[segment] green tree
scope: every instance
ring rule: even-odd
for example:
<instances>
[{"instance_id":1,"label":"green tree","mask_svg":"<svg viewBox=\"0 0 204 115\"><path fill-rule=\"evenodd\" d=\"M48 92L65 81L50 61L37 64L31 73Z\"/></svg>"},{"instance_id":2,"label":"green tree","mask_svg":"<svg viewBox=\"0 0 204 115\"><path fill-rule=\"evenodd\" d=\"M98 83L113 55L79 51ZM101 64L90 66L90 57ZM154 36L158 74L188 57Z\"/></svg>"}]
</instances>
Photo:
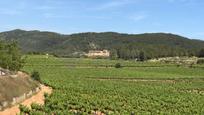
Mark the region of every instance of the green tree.
<instances>
[{"instance_id":1,"label":"green tree","mask_svg":"<svg viewBox=\"0 0 204 115\"><path fill-rule=\"evenodd\" d=\"M31 78L37 81L41 82L41 80L39 72L35 71L33 72L32 73Z\"/></svg>"},{"instance_id":2,"label":"green tree","mask_svg":"<svg viewBox=\"0 0 204 115\"><path fill-rule=\"evenodd\" d=\"M204 49L201 49L199 52L198 57L204 57Z\"/></svg>"},{"instance_id":3,"label":"green tree","mask_svg":"<svg viewBox=\"0 0 204 115\"><path fill-rule=\"evenodd\" d=\"M115 68L121 68L122 67L120 63L116 63L115 66Z\"/></svg>"},{"instance_id":4,"label":"green tree","mask_svg":"<svg viewBox=\"0 0 204 115\"><path fill-rule=\"evenodd\" d=\"M13 71L17 71L20 70L20 69L23 65L23 61L21 57L21 53L16 42L7 43L2 41L0 41L0 66L3 68L8 69Z\"/></svg>"},{"instance_id":5,"label":"green tree","mask_svg":"<svg viewBox=\"0 0 204 115\"><path fill-rule=\"evenodd\" d=\"M113 50L110 51L110 59L113 59L114 60L118 58L118 56L117 51L113 49Z\"/></svg>"},{"instance_id":6,"label":"green tree","mask_svg":"<svg viewBox=\"0 0 204 115\"><path fill-rule=\"evenodd\" d=\"M146 60L146 56L144 52L145 51L140 51L139 56L139 61L145 61Z\"/></svg>"}]
</instances>

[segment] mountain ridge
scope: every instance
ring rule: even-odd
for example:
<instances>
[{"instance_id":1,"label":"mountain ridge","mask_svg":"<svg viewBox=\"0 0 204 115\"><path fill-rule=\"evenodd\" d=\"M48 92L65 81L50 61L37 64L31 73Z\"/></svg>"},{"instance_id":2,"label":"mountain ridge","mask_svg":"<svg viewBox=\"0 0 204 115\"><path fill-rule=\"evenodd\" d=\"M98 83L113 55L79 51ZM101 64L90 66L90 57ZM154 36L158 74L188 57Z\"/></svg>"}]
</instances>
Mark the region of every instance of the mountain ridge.
<instances>
[{"instance_id":1,"label":"mountain ridge","mask_svg":"<svg viewBox=\"0 0 204 115\"><path fill-rule=\"evenodd\" d=\"M174 35L186 38L187 39L193 40L204 41L204 40L200 39L196 39L187 37L177 34L166 32L151 32L139 33L135 34L131 33L123 33L111 31L97 32L77 32L68 34L64 34L57 32L50 31L38 30L28 30L18 29L14 29L12 30L4 31L0 32L1 33L16 32L36 32L47 33L51 33L61 35L67 36L79 34L88 34L86 33L92 34L90 33L97 34L110 33L114 34L127 35L136 35L151 34L161 34Z\"/></svg>"},{"instance_id":2,"label":"mountain ridge","mask_svg":"<svg viewBox=\"0 0 204 115\"><path fill-rule=\"evenodd\" d=\"M200 40L191 39L178 35L170 33L151 33L135 34L131 34L112 32L89 32L69 34L62 34L53 32L45 31L33 30L29 31L18 29L10 31L2 32L1 31L0 36L0 40L13 41L17 41L24 52L41 52L45 53L45 52L54 54L62 56L71 56L77 52L87 52L90 50L96 49L100 50L103 49L114 50L114 52L117 52L118 57L133 57L131 58L137 57L139 51L143 51L147 53L147 57L160 57L181 55L196 55L200 49L204 48L204 41ZM133 53L125 54L123 52L135 52L134 56L123 56L128 55Z\"/></svg>"}]
</instances>

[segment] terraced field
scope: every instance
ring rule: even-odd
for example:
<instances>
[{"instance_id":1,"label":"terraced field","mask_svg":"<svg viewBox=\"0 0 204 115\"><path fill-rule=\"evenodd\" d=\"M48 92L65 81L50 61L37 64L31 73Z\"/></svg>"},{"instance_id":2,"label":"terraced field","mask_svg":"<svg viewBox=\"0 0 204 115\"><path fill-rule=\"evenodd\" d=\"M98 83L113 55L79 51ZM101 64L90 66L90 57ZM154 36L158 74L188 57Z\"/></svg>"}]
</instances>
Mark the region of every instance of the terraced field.
<instances>
[{"instance_id":1,"label":"terraced field","mask_svg":"<svg viewBox=\"0 0 204 115\"><path fill-rule=\"evenodd\" d=\"M159 63L141 62L118 60L92 59L73 59L59 58L51 57L47 58L44 56L35 55L33 56L27 56L26 62L27 62L23 70L28 72L39 71L43 82L53 88L53 92L50 96L46 96L45 106L33 108L30 112L32 113L65 114L71 114L75 113L82 114L95 114L93 113L102 114L204 114L204 70L203 65L194 65L193 67L179 66L171 64ZM119 62L122 66L122 68L114 68L114 65Z\"/></svg>"}]
</instances>

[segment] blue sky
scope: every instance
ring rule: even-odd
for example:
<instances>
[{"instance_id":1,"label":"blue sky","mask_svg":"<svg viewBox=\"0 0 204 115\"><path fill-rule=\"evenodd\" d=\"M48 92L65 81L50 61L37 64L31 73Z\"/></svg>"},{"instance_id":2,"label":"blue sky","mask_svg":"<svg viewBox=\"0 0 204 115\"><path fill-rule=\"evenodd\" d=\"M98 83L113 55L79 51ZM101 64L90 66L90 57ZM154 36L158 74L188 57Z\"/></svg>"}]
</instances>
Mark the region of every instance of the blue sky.
<instances>
[{"instance_id":1,"label":"blue sky","mask_svg":"<svg viewBox=\"0 0 204 115\"><path fill-rule=\"evenodd\" d=\"M5 31L20 28L18 29L33 30L41 30L52 31L67 34L82 32L99 32L110 31L135 34L140 33L163 32L169 33L173 33L196 39L204 39L204 0L2 0L0 3L0 31Z\"/></svg>"}]
</instances>

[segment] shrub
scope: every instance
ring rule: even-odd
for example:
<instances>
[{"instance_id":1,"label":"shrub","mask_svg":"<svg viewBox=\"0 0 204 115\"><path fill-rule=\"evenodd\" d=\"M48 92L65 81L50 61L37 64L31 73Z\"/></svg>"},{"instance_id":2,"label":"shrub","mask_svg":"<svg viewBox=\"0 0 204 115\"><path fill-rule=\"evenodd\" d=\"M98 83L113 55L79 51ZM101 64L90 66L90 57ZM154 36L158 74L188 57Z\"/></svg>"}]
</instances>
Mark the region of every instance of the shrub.
<instances>
[{"instance_id":1,"label":"shrub","mask_svg":"<svg viewBox=\"0 0 204 115\"><path fill-rule=\"evenodd\" d=\"M122 67L120 63L116 63L115 66L115 68L121 68Z\"/></svg>"},{"instance_id":2,"label":"shrub","mask_svg":"<svg viewBox=\"0 0 204 115\"><path fill-rule=\"evenodd\" d=\"M35 71L34 71L31 76L31 78L37 81L41 82L40 76L39 72Z\"/></svg>"},{"instance_id":3,"label":"shrub","mask_svg":"<svg viewBox=\"0 0 204 115\"><path fill-rule=\"evenodd\" d=\"M40 105L35 103L32 103L31 106L32 110L43 111L43 106Z\"/></svg>"},{"instance_id":4,"label":"shrub","mask_svg":"<svg viewBox=\"0 0 204 115\"><path fill-rule=\"evenodd\" d=\"M204 59L198 59L197 62L197 64L204 64Z\"/></svg>"},{"instance_id":5,"label":"shrub","mask_svg":"<svg viewBox=\"0 0 204 115\"><path fill-rule=\"evenodd\" d=\"M140 50L139 57L139 61L145 61L147 58L145 52L141 51Z\"/></svg>"},{"instance_id":6,"label":"shrub","mask_svg":"<svg viewBox=\"0 0 204 115\"><path fill-rule=\"evenodd\" d=\"M198 55L198 57L204 57L204 49L201 49Z\"/></svg>"},{"instance_id":7,"label":"shrub","mask_svg":"<svg viewBox=\"0 0 204 115\"><path fill-rule=\"evenodd\" d=\"M44 97L46 98L50 95L48 93L44 93Z\"/></svg>"},{"instance_id":8,"label":"shrub","mask_svg":"<svg viewBox=\"0 0 204 115\"><path fill-rule=\"evenodd\" d=\"M30 114L30 109L28 107L21 104L20 105L19 107L21 114Z\"/></svg>"}]
</instances>

